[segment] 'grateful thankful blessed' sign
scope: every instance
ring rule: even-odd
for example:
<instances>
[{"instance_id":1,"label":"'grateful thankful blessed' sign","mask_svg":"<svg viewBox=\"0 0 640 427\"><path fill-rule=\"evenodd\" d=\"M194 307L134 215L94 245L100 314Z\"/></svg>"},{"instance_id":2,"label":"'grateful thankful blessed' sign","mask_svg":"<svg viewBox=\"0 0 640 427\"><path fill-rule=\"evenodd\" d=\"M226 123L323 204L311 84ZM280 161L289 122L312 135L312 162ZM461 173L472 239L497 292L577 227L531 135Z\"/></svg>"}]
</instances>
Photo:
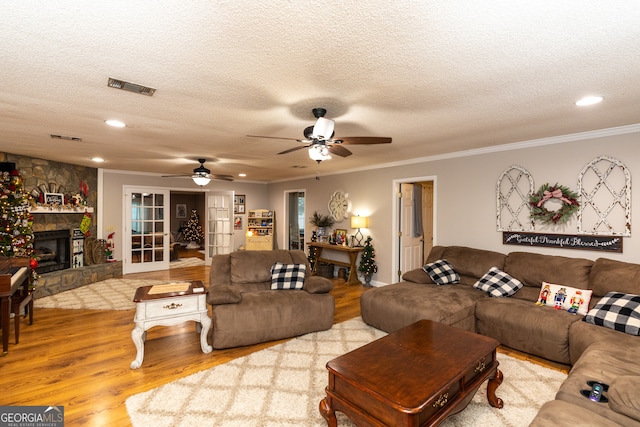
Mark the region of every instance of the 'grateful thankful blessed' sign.
<instances>
[{"instance_id":1,"label":"'grateful thankful blessed' sign","mask_svg":"<svg viewBox=\"0 0 640 427\"><path fill-rule=\"evenodd\" d=\"M503 244L519 245L524 246L538 246L560 248L618 252L622 253L622 237L618 236L601 236L579 235L548 234L538 233L513 232L503 232Z\"/></svg>"}]
</instances>

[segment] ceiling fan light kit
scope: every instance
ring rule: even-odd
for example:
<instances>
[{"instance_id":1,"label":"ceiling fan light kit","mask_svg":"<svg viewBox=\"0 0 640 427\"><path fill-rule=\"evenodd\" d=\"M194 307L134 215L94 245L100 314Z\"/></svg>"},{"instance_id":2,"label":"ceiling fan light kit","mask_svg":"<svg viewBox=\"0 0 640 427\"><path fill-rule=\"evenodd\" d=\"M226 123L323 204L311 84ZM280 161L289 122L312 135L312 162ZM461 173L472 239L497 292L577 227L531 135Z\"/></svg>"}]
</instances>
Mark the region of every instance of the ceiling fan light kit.
<instances>
[{"instance_id":1,"label":"ceiling fan light kit","mask_svg":"<svg viewBox=\"0 0 640 427\"><path fill-rule=\"evenodd\" d=\"M334 134L335 122L324 117L327 111L325 108L313 108L312 113L317 120L313 126L306 127L303 132L304 139L289 138L255 135L246 135L249 137L291 140L293 139L305 145L291 148L277 153L278 155L290 153L305 148L309 148L309 157L313 160L318 162L331 159L330 153L342 157L348 157L353 153L342 145L366 145L391 143L393 139L386 137L342 137L338 139L333 139Z\"/></svg>"},{"instance_id":2,"label":"ceiling fan light kit","mask_svg":"<svg viewBox=\"0 0 640 427\"><path fill-rule=\"evenodd\" d=\"M201 164L193 170L193 174L175 175L166 175L162 177L189 177L193 180L196 185L203 186L207 185L212 179L224 181L233 181L233 177L229 175L211 174L211 170L203 166L206 160L202 158L196 160Z\"/></svg>"},{"instance_id":3,"label":"ceiling fan light kit","mask_svg":"<svg viewBox=\"0 0 640 427\"><path fill-rule=\"evenodd\" d=\"M319 145L312 145L309 149L309 157L313 160L317 161L318 163L322 161L331 159L333 157L329 154L329 150L327 146L318 144Z\"/></svg>"},{"instance_id":4,"label":"ceiling fan light kit","mask_svg":"<svg viewBox=\"0 0 640 427\"><path fill-rule=\"evenodd\" d=\"M208 176L195 174L191 177L196 185L203 186L207 185L211 180Z\"/></svg>"}]
</instances>

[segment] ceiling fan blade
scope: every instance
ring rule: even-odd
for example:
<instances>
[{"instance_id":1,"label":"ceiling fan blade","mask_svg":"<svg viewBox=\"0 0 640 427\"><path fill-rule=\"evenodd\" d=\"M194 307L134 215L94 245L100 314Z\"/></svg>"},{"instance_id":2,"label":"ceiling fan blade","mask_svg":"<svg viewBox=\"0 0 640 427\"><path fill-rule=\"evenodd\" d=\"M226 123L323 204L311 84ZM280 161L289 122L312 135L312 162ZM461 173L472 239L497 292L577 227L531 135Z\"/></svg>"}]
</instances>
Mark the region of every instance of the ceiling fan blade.
<instances>
[{"instance_id":1,"label":"ceiling fan blade","mask_svg":"<svg viewBox=\"0 0 640 427\"><path fill-rule=\"evenodd\" d=\"M392 138L388 137L343 137L335 139L341 140L343 144L348 144L352 145L361 144L361 145L368 144L383 144L392 142Z\"/></svg>"},{"instance_id":2,"label":"ceiling fan blade","mask_svg":"<svg viewBox=\"0 0 640 427\"><path fill-rule=\"evenodd\" d=\"M234 179L231 175L213 174L209 176L212 178L210 179L221 181L227 181L231 182L235 180Z\"/></svg>"},{"instance_id":3,"label":"ceiling fan blade","mask_svg":"<svg viewBox=\"0 0 640 427\"><path fill-rule=\"evenodd\" d=\"M281 152L277 153L278 155L285 154L299 150L305 148L309 147L309 145L301 145L303 146L298 146Z\"/></svg>"},{"instance_id":4,"label":"ceiling fan blade","mask_svg":"<svg viewBox=\"0 0 640 427\"><path fill-rule=\"evenodd\" d=\"M329 148L329 152L332 154L343 157L347 157L353 154L352 153L352 152L345 148L340 145L331 145Z\"/></svg>"},{"instance_id":5,"label":"ceiling fan blade","mask_svg":"<svg viewBox=\"0 0 640 427\"><path fill-rule=\"evenodd\" d=\"M296 138L278 137L267 136L253 135L245 135L248 137L259 138L272 139L287 140L291 140L298 141L300 140Z\"/></svg>"},{"instance_id":6,"label":"ceiling fan blade","mask_svg":"<svg viewBox=\"0 0 640 427\"><path fill-rule=\"evenodd\" d=\"M163 175L160 177L190 177L193 175L191 174L178 174L174 175Z\"/></svg>"}]
</instances>

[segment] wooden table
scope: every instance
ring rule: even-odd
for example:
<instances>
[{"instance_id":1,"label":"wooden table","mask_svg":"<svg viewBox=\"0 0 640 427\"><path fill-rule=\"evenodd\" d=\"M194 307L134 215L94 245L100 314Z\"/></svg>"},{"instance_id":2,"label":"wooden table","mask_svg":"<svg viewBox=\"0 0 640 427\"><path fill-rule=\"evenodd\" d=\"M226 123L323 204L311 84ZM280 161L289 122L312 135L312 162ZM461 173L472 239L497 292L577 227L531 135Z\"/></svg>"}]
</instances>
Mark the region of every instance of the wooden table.
<instances>
[{"instance_id":1,"label":"wooden table","mask_svg":"<svg viewBox=\"0 0 640 427\"><path fill-rule=\"evenodd\" d=\"M327 397L320 402L320 411L330 427L337 426L335 411L343 411L357 426L436 426L448 417L463 410L472 399L480 385L488 378L487 397L492 407L502 408L503 402L494 394L504 378L499 370L495 351L499 343L494 339L428 320L422 320L328 362L329 384L326 390Z\"/></svg>"},{"instance_id":2,"label":"wooden table","mask_svg":"<svg viewBox=\"0 0 640 427\"><path fill-rule=\"evenodd\" d=\"M349 268L349 275L346 284L353 285L361 284L357 276L357 268L356 264L358 253L362 251L364 247L352 247L340 245L334 245L326 243L314 242L308 242L307 245L311 248L316 248L316 259L313 270L314 275L317 271L318 264L321 262L329 263ZM324 249L347 253L349 257L349 263L324 257L322 255Z\"/></svg>"},{"instance_id":3,"label":"wooden table","mask_svg":"<svg viewBox=\"0 0 640 427\"><path fill-rule=\"evenodd\" d=\"M205 353L212 352L212 346L207 343L207 335L212 323L207 310L205 289L202 281L180 282L189 286L185 291L172 291L155 293L159 290L165 289L174 284L146 286L137 289L133 301L136 302L135 326L131 334L132 338L137 350L137 356L130 366L132 370L141 367L144 356L144 342L146 338L146 331L155 326L174 326L187 321L196 321L196 331L200 333L201 350Z\"/></svg>"}]
</instances>

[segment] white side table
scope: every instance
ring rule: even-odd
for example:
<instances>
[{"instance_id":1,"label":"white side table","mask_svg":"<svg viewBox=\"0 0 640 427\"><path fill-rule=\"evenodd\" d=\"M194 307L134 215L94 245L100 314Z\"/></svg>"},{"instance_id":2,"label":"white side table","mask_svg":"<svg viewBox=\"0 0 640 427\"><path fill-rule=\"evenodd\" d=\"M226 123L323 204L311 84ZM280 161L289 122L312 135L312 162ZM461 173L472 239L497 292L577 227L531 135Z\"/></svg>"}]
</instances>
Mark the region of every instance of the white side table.
<instances>
[{"instance_id":1,"label":"white side table","mask_svg":"<svg viewBox=\"0 0 640 427\"><path fill-rule=\"evenodd\" d=\"M146 338L146 331L155 326L174 326L187 321L196 321L196 329L200 334L201 349L205 353L212 352L212 346L208 344L207 339L208 332L211 326L211 320L208 315L205 289L202 281L194 281L190 282L182 282L190 284L187 291L174 291L155 293L164 286L170 289L170 285L160 285L153 291L154 286L146 286L138 288L133 300L136 304L136 312L134 320L135 326L131 334L132 339L137 349L137 356L130 366L132 370L139 368L142 364L144 356L144 342ZM180 284L172 284L176 287Z\"/></svg>"}]
</instances>

